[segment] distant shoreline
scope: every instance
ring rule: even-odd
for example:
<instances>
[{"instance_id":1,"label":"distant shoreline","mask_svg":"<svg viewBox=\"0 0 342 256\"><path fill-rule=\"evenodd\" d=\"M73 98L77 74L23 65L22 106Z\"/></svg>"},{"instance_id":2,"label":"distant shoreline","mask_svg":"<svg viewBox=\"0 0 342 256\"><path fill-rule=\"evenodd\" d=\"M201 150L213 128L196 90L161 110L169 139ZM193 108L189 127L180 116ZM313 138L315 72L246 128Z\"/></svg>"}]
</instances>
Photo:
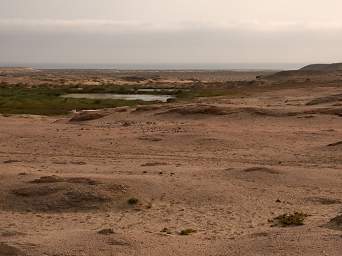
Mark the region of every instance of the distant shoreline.
<instances>
[{"instance_id":1,"label":"distant shoreline","mask_svg":"<svg viewBox=\"0 0 342 256\"><path fill-rule=\"evenodd\" d=\"M196 71L234 71L239 72L268 71L291 70L298 69L306 65L306 63L226 63L200 64L193 63L179 64L175 63L165 64L108 64L95 64L87 63L83 64L73 63L0 63L0 67L28 67L38 69L60 69L101 70L133 71Z\"/></svg>"}]
</instances>

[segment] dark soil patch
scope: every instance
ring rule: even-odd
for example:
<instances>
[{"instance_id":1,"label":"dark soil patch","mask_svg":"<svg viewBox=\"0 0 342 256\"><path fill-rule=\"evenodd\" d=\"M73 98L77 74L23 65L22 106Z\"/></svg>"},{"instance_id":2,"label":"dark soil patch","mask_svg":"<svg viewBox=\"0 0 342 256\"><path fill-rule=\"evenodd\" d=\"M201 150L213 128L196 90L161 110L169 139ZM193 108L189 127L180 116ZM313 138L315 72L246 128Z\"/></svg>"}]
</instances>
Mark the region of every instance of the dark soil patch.
<instances>
[{"instance_id":1,"label":"dark soil patch","mask_svg":"<svg viewBox=\"0 0 342 256\"><path fill-rule=\"evenodd\" d=\"M306 198L306 201L313 203L325 205L342 204L342 201L338 199L329 198L319 197L310 197Z\"/></svg>"},{"instance_id":2,"label":"dark soil patch","mask_svg":"<svg viewBox=\"0 0 342 256\"><path fill-rule=\"evenodd\" d=\"M9 191L8 195L3 206L4 210L16 211L20 212L24 211L43 212L65 212L82 211L111 208L118 208L127 207L127 189L124 185L112 184L103 184L96 181L85 178L75 178L63 179L59 177L50 176L50 178L43 177L32 182L24 184L13 190Z\"/></svg>"},{"instance_id":3,"label":"dark soil patch","mask_svg":"<svg viewBox=\"0 0 342 256\"><path fill-rule=\"evenodd\" d=\"M2 163L6 164L17 163L22 162L18 160L14 160L10 159L8 160L6 160Z\"/></svg>"},{"instance_id":4,"label":"dark soil patch","mask_svg":"<svg viewBox=\"0 0 342 256\"><path fill-rule=\"evenodd\" d=\"M248 114L254 116L262 116L279 117L283 117L296 116L304 113L277 110L273 109L248 107L236 108L220 106L210 105L188 105L186 106L178 107L170 109L163 112L157 114L160 115L169 114L192 115L206 115L217 116L237 114Z\"/></svg>"},{"instance_id":5,"label":"dark soil patch","mask_svg":"<svg viewBox=\"0 0 342 256\"><path fill-rule=\"evenodd\" d=\"M108 229L103 229L98 231L97 233L103 235L108 235L115 234L114 230L110 228L106 228Z\"/></svg>"},{"instance_id":6,"label":"dark soil patch","mask_svg":"<svg viewBox=\"0 0 342 256\"><path fill-rule=\"evenodd\" d=\"M139 137L138 139L140 140L153 142L157 142L162 141L162 138L156 137L145 136L143 137Z\"/></svg>"},{"instance_id":7,"label":"dark soil patch","mask_svg":"<svg viewBox=\"0 0 342 256\"><path fill-rule=\"evenodd\" d=\"M336 94L338 95L334 95L323 97L317 98L312 100L307 103L305 104L309 106L313 105L316 105L330 103L334 103L340 101L342 101L342 94Z\"/></svg>"},{"instance_id":8,"label":"dark soil patch","mask_svg":"<svg viewBox=\"0 0 342 256\"><path fill-rule=\"evenodd\" d=\"M159 110L164 107L160 106L161 105L148 105L146 106L140 106L136 107L135 111L133 112L143 112L154 111Z\"/></svg>"},{"instance_id":9,"label":"dark soil patch","mask_svg":"<svg viewBox=\"0 0 342 256\"><path fill-rule=\"evenodd\" d=\"M228 114L228 111L224 108L212 105L187 105L189 106L173 108L164 112L158 114L173 114L190 115L194 115L198 114L205 115L224 115Z\"/></svg>"},{"instance_id":10,"label":"dark soil patch","mask_svg":"<svg viewBox=\"0 0 342 256\"><path fill-rule=\"evenodd\" d=\"M328 107L326 108L319 108L306 111L304 112L307 114L318 114L331 115L342 116L342 108L337 108L331 107L333 108Z\"/></svg>"},{"instance_id":11,"label":"dark soil patch","mask_svg":"<svg viewBox=\"0 0 342 256\"><path fill-rule=\"evenodd\" d=\"M23 236L27 234L21 232L10 230L6 230L4 231L0 231L0 235L4 237L10 237Z\"/></svg>"},{"instance_id":12,"label":"dark soil patch","mask_svg":"<svg viewBox=\"0 0 342 256\"><path fill-rule=\"evenodd\" d=\"M342 141L340 141L326 145L329 147L331 147L342 146Z\"/></svg>"},{"instance_id":13,"label":"dark soil patch","mask_svg":"<svg viewBox=\"0 0 342 256\"><path fill-rule=\"evenodd\" d=\"M3 256L23 256L24 254L21 250L13 246L1 242L0 245L0 255Z\"/></svg>"},{"instance_id":14,"label":"dark soil patch","mask_svg":"<svg viewBox=\"0 0 342 256\"><path fill-rule=\"evenodd\" d=\"M325 225L322 227L330 228L328 229L338 230L342 231L342 215L339 215L332 219Z\"/></svg>"},{"instance_id":15,"label":"dark soil patch","mask_svg":"<svg viewBox=\"0 0 342 256\"><path fill-rule=\"evenodd\" d=\"M41 184L48 183L58 183L62 182L69 183L75 183L92 185L96 185L98 182L94 180L88 178L80 177L65 178L54 175L50 176L44 176L39 178L32 181L30 182L33 183Z\"/></svg>"},{"instance_id":16,"label":"dark soil patch","mask_svg":"<svg viewBox=\"0 0 342 256\"><path fill-rule=\"evenodd\" d=\"M98 112L84 111L86 112L81 112L74 115L70 120L70 122L78 122L94 120L99 119L105 116L104 114Z\"/></svg>"},{"instance_id":17,"label":"dark soil patch","mask_svg":"<svg viewBox=\"0 0 342 256\"><path fill-rule=\"evenodd\" d=\"M51 176L44 176L39 178L32 181L30 182L33 183L41 184L44 183L52 183L63 182L64 180L63 178L58 176L53 175Z\"/></svg>"},{"instance_id":18,"label":"dark soil patch","mask_svg":"<svg viewBox=\"0 0 342 256\"><path fill-rule=\"evenodd\" d=\"M57 187L43 186L35 187L26 187L15 189L12 191L13 193L14 194L21 197L34 197L50 195L59 191L61 189Z\"/></svg>"},{"instance_id":19,"label":"dark soil patch","mask_svg":"<svg viewBox=\"0 0 342 256\"><path fill-rule=\"evenodd\" d=\"M145 167L150 167L159 166L163 166L167 165L167 163L159 162L151 162L143 164L140 166Z\"/></svg>"},{"instance_id":20,"label":"dark soil patch","mask_svg":"<svg viewBox=\"0 0 342 256\"><path fill-rule=\"evenodd\" d=\"M246 173L253 173L257 172L259 173L276 174L280 174L280 172L276 170L267 168L265 167L252 167L250 168L249 168L242 170Z\"/></svg>"}]
</instances>

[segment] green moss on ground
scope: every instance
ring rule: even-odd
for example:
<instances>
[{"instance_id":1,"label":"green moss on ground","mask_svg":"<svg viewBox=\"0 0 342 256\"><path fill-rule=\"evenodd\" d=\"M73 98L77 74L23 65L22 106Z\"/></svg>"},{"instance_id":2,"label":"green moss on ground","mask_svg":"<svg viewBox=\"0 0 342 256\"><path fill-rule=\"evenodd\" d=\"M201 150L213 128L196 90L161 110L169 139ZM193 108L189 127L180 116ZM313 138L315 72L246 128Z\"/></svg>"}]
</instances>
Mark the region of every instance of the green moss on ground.
<instances>
[{"instance_id":1,"label":"green moss on ground","mask_svg":"<svg viewBox=\"0 0 342 256\"><path fill-rule=\"evenodd\" d=\"M61 95L69 93L69 90L45 88L6 88L0 87L0 113L5 115L12 114L24 114L45 115L49 116L54 115L63 115L75 109L80 110L95 109L112 108L124 106L133 106L137 105L150 104L155 102L146 102L138 100L102 99L84 99L62 98Z\"/></svg>"}]
</instances>

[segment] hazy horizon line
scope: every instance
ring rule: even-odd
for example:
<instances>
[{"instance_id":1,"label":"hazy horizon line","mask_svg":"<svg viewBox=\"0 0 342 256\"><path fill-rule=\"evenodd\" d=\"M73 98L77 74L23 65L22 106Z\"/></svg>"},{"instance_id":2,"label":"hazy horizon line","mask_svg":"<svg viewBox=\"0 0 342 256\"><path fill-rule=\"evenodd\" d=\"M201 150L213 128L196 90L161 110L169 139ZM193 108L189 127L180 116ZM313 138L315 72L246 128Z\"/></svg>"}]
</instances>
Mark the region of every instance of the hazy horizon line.
<instances>
[{"instance_id":1,"label":"hazy horizon line","mask_svg":"<svg viewBox=\"0 0 342 256\"><path fill-rule=\"evenodd\" d=\"M198 70L202 69L207 70L274 70L293 69L297 69L309 64L313 64L314 63L302 62L245 62L209 63L201 62L195 63L178 63L174 62L148 63L100 63L96 62L92 63L64 62L0 62L0 67L16 67L44 69L115 69L120 70L127 69L125 70L136 69L147 70L152 69L169 70L178 70L190 69Z\"/></svg>"}]
</instances>

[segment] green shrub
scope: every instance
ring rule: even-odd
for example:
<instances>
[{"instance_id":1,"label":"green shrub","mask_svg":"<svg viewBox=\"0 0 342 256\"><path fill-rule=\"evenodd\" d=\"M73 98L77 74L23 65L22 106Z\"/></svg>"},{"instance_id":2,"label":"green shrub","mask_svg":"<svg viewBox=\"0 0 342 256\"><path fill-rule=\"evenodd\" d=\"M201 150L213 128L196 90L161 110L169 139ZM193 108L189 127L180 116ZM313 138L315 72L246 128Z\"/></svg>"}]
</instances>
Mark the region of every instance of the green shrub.
<instances>
[{"instance_id":1,"label":"green shrub","mask_svg":"<svg viewBox=\"0 0 342 256\"><path fill-rule=\"evenodd\" d=\"M271 226L280 226L284 227L293 226L299 226L304 225L304 222L305 218L309 216L309 215L306 214L301 212L293 212L295 213L291 214L286 213L279 216L270 221L271 222L274 224Z\"/></svg>"},{"instance_id":2,"label":"green shrub","mask_svg":"<svg viewBox=\"0 0 342 256\"><path fill-rule=\"evenodd\" d=\"M127 203L128 201L128 204L133 205L134 205L138 204L139 200L138 199L133 197L133 198L128 199Z\"/></svg>"}]
</instances>

